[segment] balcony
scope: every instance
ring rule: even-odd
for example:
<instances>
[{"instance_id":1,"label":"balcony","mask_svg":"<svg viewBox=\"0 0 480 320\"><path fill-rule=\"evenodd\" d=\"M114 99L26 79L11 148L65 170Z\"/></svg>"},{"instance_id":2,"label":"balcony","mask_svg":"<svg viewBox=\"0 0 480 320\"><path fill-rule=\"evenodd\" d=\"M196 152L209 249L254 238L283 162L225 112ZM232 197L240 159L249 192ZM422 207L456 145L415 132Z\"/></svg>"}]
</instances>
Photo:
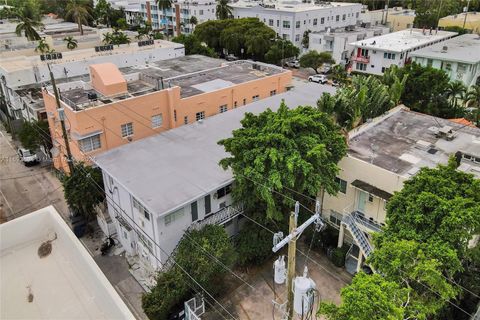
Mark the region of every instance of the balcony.
<instances>
[{"instance_id":1,"label":"balcony","mask_svg":"<svg viewBox=\"0 0 480 320\"><path fill-rule=\"evenodd\" d=\"M367 64L370 62L370 57L368 56L353 56L352 59L352 61L359 62Z\"/></svg>"}]
</instances>

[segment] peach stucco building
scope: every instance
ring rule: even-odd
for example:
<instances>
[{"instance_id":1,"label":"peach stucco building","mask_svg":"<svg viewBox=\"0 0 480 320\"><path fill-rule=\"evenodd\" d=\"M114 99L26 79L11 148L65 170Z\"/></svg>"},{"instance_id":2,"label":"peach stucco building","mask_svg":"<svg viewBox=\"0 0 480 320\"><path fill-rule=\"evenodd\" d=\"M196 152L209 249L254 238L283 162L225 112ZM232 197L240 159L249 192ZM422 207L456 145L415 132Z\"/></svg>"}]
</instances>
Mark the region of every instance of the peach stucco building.
<instances>
[{"instance_id":1,"label":"peach stucco building","mask_svg":"<svg viewBox=\"0 0 480 320\"><path fill-rule=\"evenodd\" d=\"M89 162L89 157L124 144L150 136L157 133L210 117L264 98L286 91L291 84L292 75L290 71L271 65L249 61L239 61L228 63L222 60L199 56L188 56L157 62L153 64L119 69L111 63L90 65L90 82L77 81L58 85L72 153L75 160ZM52 88L42 90L54 147L59 151L54 153L54 164L57 169L67 170L64 143L57 109Z\"/></svg>"}]
</instances>

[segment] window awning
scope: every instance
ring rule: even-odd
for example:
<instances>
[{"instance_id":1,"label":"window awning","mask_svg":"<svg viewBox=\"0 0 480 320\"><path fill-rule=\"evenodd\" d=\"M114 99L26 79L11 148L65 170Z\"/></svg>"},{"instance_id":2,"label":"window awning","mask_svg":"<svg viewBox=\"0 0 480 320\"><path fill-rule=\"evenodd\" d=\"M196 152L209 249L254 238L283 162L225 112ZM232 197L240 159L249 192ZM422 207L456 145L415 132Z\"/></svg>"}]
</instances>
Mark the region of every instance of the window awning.
<instances>
[{"instance_id":1,"label":"window awning","mask_svg":"<svg viewBox=\"0 0 480 320\"><path fill-rule=\"evenodd\" d=\"M104 132L101 130L96 130L96 131L85 134L83 134L83 135L74 131L71 132L71 138L74 140L80 140L97 135L98 135Z\"/></svg>"},{"instance_id":2,"label":"window awning","mask_svg":"<svg viewBox=\"0 0 480 320\"><path fill-rule=\"evenodd\" d=\"M389 193L374 186L363 181L357 179L352 182L351 185L355 187L371 194L375 196L383 199L388 201L392 196L393 195Z\"/></svg>"}]
</instances>

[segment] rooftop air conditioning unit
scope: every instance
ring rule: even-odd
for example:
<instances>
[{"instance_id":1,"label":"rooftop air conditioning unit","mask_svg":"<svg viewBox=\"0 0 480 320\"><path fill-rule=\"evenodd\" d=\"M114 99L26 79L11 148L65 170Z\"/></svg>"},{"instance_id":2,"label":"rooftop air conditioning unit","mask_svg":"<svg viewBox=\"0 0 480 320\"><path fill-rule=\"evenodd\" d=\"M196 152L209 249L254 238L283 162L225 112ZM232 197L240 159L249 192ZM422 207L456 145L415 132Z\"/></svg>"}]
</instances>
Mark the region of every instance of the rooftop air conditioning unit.
<instances>
[{"instance_id":1,"label":"rooftop air conditioning unit","mask_svg":"<svg viewBox=\"0 0 480 320\"><path fill-rule=\"evenodd\" d=\"M443 46L441 52L446 53L448 50L448 46Z\"/></svg>"}]
</instances>

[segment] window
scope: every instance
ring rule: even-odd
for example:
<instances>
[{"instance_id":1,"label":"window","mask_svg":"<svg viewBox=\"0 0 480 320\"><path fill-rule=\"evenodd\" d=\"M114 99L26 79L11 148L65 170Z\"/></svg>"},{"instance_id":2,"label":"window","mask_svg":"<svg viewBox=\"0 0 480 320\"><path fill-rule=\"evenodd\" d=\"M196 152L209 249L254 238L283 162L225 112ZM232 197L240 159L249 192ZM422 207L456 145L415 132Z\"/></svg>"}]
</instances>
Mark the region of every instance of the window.
<instances>
[{"instance_id":1,"label":"window","mask_svg":"<svg viewBox=\"0 0 480 320\"><path fill-rule=\"evenodd\" d=\"M237 101L234 101L234 107L235 109L238 105Z\"/></svg>"},{"instance_id":2,"label":"window","mask_svg":"<svg viewBox=\"0 0 480 320\"><path fill-rule=\"evenodd\" d=\"M346 14L343 14L342 17L342 21L345 21L346 19Z\"/></svg>"},{"instance_id":3,"label":"window","mask_svg":"<svg viewBox=\"0 0 480 320\"><path fill-rule=\"evenodd\" d=\"M361 54L363 57L367 57L369 52L369 50L367 49L361 49Z\"/></svg>"},{"instance_id":4,"label":"window","mask_svg":"<svg viewBox=\"0 0 480 320\"><path fill-rule=\"evenodd\" d=\"M196 201L191 204L191 210L192 222L196 221L197 219L198 221L198 206Z\"/></svg>"},{"instance_id":5,"label":"window","mask_svg":"<svg viewBox=\"0 0 480 320\"><path fill-rule=\"evenodd\" d=\"M384 73L386 69L385 67L382 67L381 72Z\"/></svg>"},{"instance_id":6,"label":"window","mask_svg":"<svg viewBox=\"0 0 480 320\"><path fill-rule=\"evenodd\" d=\"M203 111L199 112L197 112L196 115L196 121L197 121L205 119L205 112Z\"/></svg>"},{"instance_id":7,"label":"window","mask_svg":"<svg viewBox=\"0 0 480 320\"><path fill-rule=\"evenodd\" d=\"M340 16L338 15L336 15L336 21L338 22L340 20Z\"/></svg>"},{"instance_id":8,"label":"window","mask_svg":"<svg viewBox=\"0 0 480 320\"><path fill-rule=\"evenodd\" d=\"M254 102L259 100L259 95L255 95L253 96L252 97L252 101L254 101Z\"/></svg>"},{"instance_id":9,"label":"window","mask_svg":"<svg viewBox=\"0 0 480 320\"><path fill-rule=\"evenodd\" d=\"M395 60L394 59L396 58L396 54L392 54L391 57L391 59Z\"/></svg>"},{"instance_id":10,"label":"window","mask_svg":"<svg viewBox=\"0 0 480 320\"><path fill-rule=\"evenodd\" d=\"M335 179L336 183L340 184L339 185L339 191L344 194L346 194L347 188L347 183L346 181L341 179L337 177Z\"/></svg>"},{"instance_id":11,"label":"window","mask_svg":"<svg viewBox=\"0 0 480 320\"><path fill-rule=\"evenodd\" d=\"M174 111L174 120L176 123L177 119L177 114L175 109Z\"/></svg>"},{"instance_id":12,"label":"window","mask_svg":"<svg viewBox=\"0 0 480 320\"><path fill-rule=\"evenodd\" d=\"M244 98L243 101L243 105L246 105L246 98Z\"/></svg>"},{"instance_id":13,"label":"window","mask_svg":"<svg viewBox=\"0 0 480 320\"><path fill-rule=\"evenodd\" d=\"M123 138L133 136L133 123L129 122L131 123L122 124L121 127L121 133Z\"/></svg>"},{"instance_id":14,"label":"window","mask_svg":"<svg viewBox=\"0 0 480 320\"><path fill-rule=\"evenodd\" d=\"M342 219L342 215L339 213L335 211L331 210L330 215L330 222L331 222L335 225L340 226Z\"/></svg>"},{"instance_id":15,"label":"window","mask_svg":"<svg viewBox=\"0 0 480 320\"><path fill-rule=\"evenodd\" d=\"M301 35L297 34L295 36L295 42L296 42L300 41L300 36Z\"/></svg>"},{"instance_id":16,"label":"window","mask_svg":"<svg viewBox=\"0 0 480 320\"><path fill-rule=\"evenodd\" d=\"M272 96L276 95L276 90L271 90L270 92L270 96Z\"/></svg>"},{"instance_id":17,"label":"window","mask_svg":"<svg viewBox=\"0 0 480 320\"><path fill-rule=\"evenodd\" d=\"M203 15L204 11L203 10L199 10L199 15Z\"/></svg>"},{"instance_id":18,"label":"window","mask_svg":"<svg viewBox=\"0 0 480 320\"><path fill-rule=\"evenodd\" d=\"M357 62L356 65L356 70L365 71L367 66L366 64Z\"/></svg>"},{"instance_id":19,"label":"window","mask_svg":"<svg viewBox=\"0 0 480 320\"><path fill-rule=\"evenodd\" d=\"M228 109L226 103L225 105L221 105L219 108L219 112L222 113L226 112Z\"/></svg>"},{"instance_id":20,"label":"window","mask_svg":"<svg viewBox=\"0 0 480 320\"><path fill-rule=\"evenodd\" d=\"M296 28L300 28L300 21L296 21Z\"/></svg>"},{"instance_id":21,"label":"window","mask_svg":"<svg viewBox=\"0 0 480 320\"><path fill-rule=\"evenodd\" d=\"M356 18L359 18L359 12L356 13Z\"/></svg>"},{"instance_id":22,"label":"window","mask_svg":"<svg viewBox=\"0 0 480 320\"><path fill-rule=\"evenodd\" d=\"M274 24L274 20L273 19L269 19L269 26L273 26Z\"/></svg>"},{"instance_id":23,"label":"window","mask_svg":"<svg viewBox=\"0 0 480 320\"><path fill-rule=\"evenodd\" d=\"M138 210L138 212L144 216L147 220L150 220L150 214L146 208L135 198L132 196L133 207Z\"/></svg>"},{"instance_id":24,"label":"window","mask_svg":"<svg viewBox=\"0 0 480 320\"><path fill-rule=\"evenodd\" d=\"M283 21L283 28L290 28L290 21Z\"/></svg>"},{"instance_id":25,"label":"window","mask_svg":"<svg viewBox=\"0 0 480 320\"><path fill-rule=\"evenodd\" d=\"M188 124L188 116L184 116L184 124Z\"/></svg>"},{"instance_id":26,"label":"window","mask_svg":"<svg viewBox=\"0 0 480 320\"><path fill-rule=\"evenodd\" d=\"M321 24L324 24L325 20L326 19L322 17L320 21Z\"/></svg>"},{"instance_id":27,"label":"window","mask_svg":"<svg viewBox=\"0 0 480 320\"><path fill-rule=\"evenodd\" d=\"M151 118L151 122L152 128L157 128L162 126L163 124L163 115L161 114L157 114L159 115L153 115Z\"/></svg>"},{"instance_id":28,"label":"window","mask_svg":"<svg viewBox=\"0 0 480 320\"><path fill-rule=\"evenodd\" d=\"M384 52L384 57L386 60L387 56L387 52Z\"/></svg>"},{"instance_id":29,"label":"window","mask_svg":"<svg viewBox=\"0 0 480 320\"><path fill-rule=\"evenodd\" d=\"M208 196L207 194L204 198L205 211L205 215L209 214L211 211L211 200L210 193Z\"/></svg>"},{"instance_id":30,"label":"window","mask_svg":"<svg viewBox=\"0 0 480 320\"><path fill-rule=\"evenodd\" d=\"M313 25L316 26L318 22L318 20L319 19L315 18L313 20Z\"/></svg>"},{"instance_id":31,"label":"window","mask_svg":"<svg viewBox=\"0 0 480 320\"><path fill-rule=\"evenodd\" d=\"M179 219L183 216L184 212L183 208L182 208L178 210L169 214L168 214L164 217L164 221L165 225L166 226Z\"/></svg>"},{"instance_id":32,"label":"window","mask_svg":"<svg viewBox=\"0 0 480 320\"><path fill-rule=\"evenodd\" d=\"M101 148L100 135L98 134L96 135L79 140L79 146L81 151L84 152L88 152L99 149Z\"/></svg>"},{"instance_id":33,"label":"window","mask_svg":"<svg viewBox=\"0 0 480 320\"><path fill-rule=\"evenodd\" d=\"M279 24L280 20L276 20L277 27L279 27Z\"/></svg>"},{"instance_id":34,"label":"window","mask_svg":"<svg viewBox=\"0 0 480 320\"><path fill-rule=\"evenodd\" d=\"M370 194L368 196L368 202L372 203L373 201L373 196L374 195Z\"/></svg>"},{"instance_id":35,"label":"window","mask_svg":"<svg viewBox=\"0 0 480 320\"><path fill-rule=\"evenodd\" d=\"M219 199L231 193L232 186L231 184L217 190L216 194L218 199Z\"/></svg>"},{"instance_id":36,"label":"window","mask_svg":"<svg viewBox=\"0 0 480 320\"><path fill-rule=\"evenodd\" d=\"M151 253L152 251L152 243L140 232L138 232L139 240L148 248Z\"/></svg>"}]
</instances>

